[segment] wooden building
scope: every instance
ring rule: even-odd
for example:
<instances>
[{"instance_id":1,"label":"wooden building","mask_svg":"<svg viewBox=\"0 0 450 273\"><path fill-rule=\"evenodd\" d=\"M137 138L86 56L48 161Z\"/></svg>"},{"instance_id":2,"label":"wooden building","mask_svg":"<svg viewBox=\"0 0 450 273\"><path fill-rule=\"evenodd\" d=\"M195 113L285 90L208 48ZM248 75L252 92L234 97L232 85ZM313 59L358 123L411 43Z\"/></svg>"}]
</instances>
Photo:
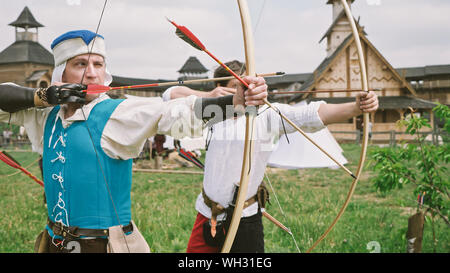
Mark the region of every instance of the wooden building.
<instances>
[{"instance_id":1,"label":"wooden building","mask_svg":"<svg viewBox=\"0 0 450 273\"><path fill-rule=\"evenodd\" d=\"M450 65L429 65L431 66L417 67L405 68L401 68L397 69L398 72L407 79L407 80L416 91L417 97L434 102L438 102L442 104L450 105Z\"/></svg>"},{"instance_id":2,"label":"wooden building","mask_svg":"<svg viewBox=\"0 0 450 273\"><path fill-rule=\"evenodd\" d=\"M403 128L398 128L396 122L404 117L411 107L422 115L434 119L431 110L437 102L450 106L450 65L435 65L419 67L394 68L370 41L364 28L358 20L357 24L365 55L370 90L375 90L379 96L380 106L379 110L370 116L374 140L385 141L392 132L401 132ZM332 5L332 22L319 42L327 41L326 57L312 73L301 73L265 78L270 90L274 92L269 96L269 101L274 101L293 104L303 100L312 101L323 100L329 103L341 103L354 101L355 92L331 93L319 93L304 95L282 95L275 92L292 91L345 90L361 89L360 71L357 51L350 25L339 0L328 0L327 4ZM9 25L15 27L15 42L0 52L0 82L11 82L30 87L44 87L50 84L54 62L53 55L38 42L38 29L44 27L34 17L26 6L17 19ZM178 71L180 74L178 79L143 79L124 77L113 75L112 86L123 86L174 81L182 82L186 80L207 78L207 70L196 57L191 56ZM345 123L330 125L329 128L338 140L350 140L355 138L356 134L348 134L339 132L355 132L358 128L357 117ZM168 87L153 87L137 90L127 90L128 94L147 97L160 96ZM208 91L214 89L214 83L208 82L188 86L195 89ZM112 95L123 96L123 91L118 91ZM347 0L350 5L355 1Z\"/></svg>"},{"instance_id":3,"label":"wooden building","mask_svg":"<svg viewBox=\"0 0 450 273\"><path fill-rule=\"evenodd\" d=\"M403 118L411 107L419 113L428 117L433 121L433 115L431 110L435 105L434 100L443 103L448 103L448 88L445 92L443 85L448 85L450 71L444 68L440 69L439 72L448 72L437 75L432 75L435 71L431 69L409 68L394 69L366 36L365 28L356 22L364 53L370 89L375 91L379 97L380 106L378 111L370 115L370 120L372 124L373 140L385 141L391 131L401 132L405 129L397 127L397 121ZM331 25L323 36L320 42L326 39L327 43L327 56L311 74L286 75L280 79L275 78L269 81L269 86L278 86L276 92L297 90L301 91L348 90L362 90L361 77L357 49L350 25L340 0L330 0L326 3L333 6L333 20ZM328 103L342 103L354 101L356 92L348 91L346 92L319 92L310 94L284 95L274 94L270 99L288 103L296 103L303 100L312 101L324 100ZM345 140L357 137L355 133L348 133L359 129L358 118L356 117L346 123L334 124L328 126L337 139ZM439 78L441 84L431 96L425 86L433 86L432 82L435 77ZM289 77L297 80L296 82L279 84ZM348 0L350 5L355 0ZM418 83L422 88L418 91Z\"/></svg>"},{"instance_id":4,"label":"wooden building","mask_svg":"<svg viewBox=\"0 0 450 273\"><path fill-rule=\"evenodd\" d=\"M52 54L38 42L38 31L43 25L36 20L29 9L25 7L17 19L8 25L15 27L15 42L0 52L0 82L13 82L19 85L30 87L46 87L50 85L54 64L54 59Z\"/></svg>"},{"instance_id":5,"label":"wooden building","mask_svg":"<svg viewBox=\"0 0 450 273\"><path fill-rule=\"evenodd\" d=\"M179 76L178 80L184 80L203 79L208 78L207 74L205 74L209 71L200 62L195 56L192 56L188 58L188 59L185 63L180 70L176 71L180 73L180 78Z\"/></svg>"}]
</instances>

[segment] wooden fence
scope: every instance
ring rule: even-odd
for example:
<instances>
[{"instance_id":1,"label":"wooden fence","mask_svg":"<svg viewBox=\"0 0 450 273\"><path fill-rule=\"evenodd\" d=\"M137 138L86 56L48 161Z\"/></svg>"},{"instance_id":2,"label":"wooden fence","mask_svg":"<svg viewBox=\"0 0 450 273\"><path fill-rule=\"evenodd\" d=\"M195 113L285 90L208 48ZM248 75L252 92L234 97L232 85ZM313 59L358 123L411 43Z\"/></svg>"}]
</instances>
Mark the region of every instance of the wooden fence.
<instances>
[{"instance_id":1,"label":"wooden fence","mask_svg":"<svg viewBox=\"0 0 450 273\"><path fill-rule=\"evenodd\" d=\"M416 137L403 132L400 132L393 130L387 131L375 131L370 133L369 143L374 144L388 144L393 147L400 143L405 142L409 143L416 142ZM332 130L331 132L335 138L340 143L360 143L361 141L362 134L359 130L343 131ZM438 145L450 142L450 134L440 129L435 129L437 130L426 132L419 132L420 135L426 135L426 141ZM28 148L32 145L27 138L18 139L15 135L11 138L10 143L5 143L2 136L0 136L0 149L5 149L9 148L22 149Z\"/></svg>"},{"instance_id":2,"label":"wooden fence","mask_svg":"<svg viewBox=\"0 0 450 273\"><path fill-rule=\"evenodd\" d=\"M371 132L369 136L369 142L373 144L389 144L389 146L393 147L400 143L404 142L411 143L417 142L417 136L408 134L404 132L400 132L393 130L388 131L381 131ZM350 142L360 143L362 136L362 132L358 130L352 131L331 131L336 140L340 143L352 143ZM450 141L450 134L442 130L438 130L426 132L419 132L420 135L425 136L425 141L433 143L435 145L439 145Z\"/></svg>"}]
</instances>

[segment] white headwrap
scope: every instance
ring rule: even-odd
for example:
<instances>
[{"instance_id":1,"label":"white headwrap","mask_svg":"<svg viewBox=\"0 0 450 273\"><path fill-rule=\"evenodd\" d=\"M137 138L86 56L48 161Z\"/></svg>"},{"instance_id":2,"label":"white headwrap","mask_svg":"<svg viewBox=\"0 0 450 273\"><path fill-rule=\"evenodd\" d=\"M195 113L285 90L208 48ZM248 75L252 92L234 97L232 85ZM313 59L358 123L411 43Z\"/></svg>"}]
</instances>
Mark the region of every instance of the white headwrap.
<instances>
[{"instance_id":1,"label":"white headwrap","mask_svg":"<svg viewBox=\"0 0 450 273\"><path fill-rule=\"evenodd\" d=\"M55 63L55 67L52 76L52 82L62 82L62 78L66 65L67 60L79 55L86 54L97 54L103 56L106 66L106 48L103 36L99 35L87 30L77 30L68 32L60 36L54 40L51 46L53 52ZM112 76L106 67L106 73L104 83L107 87L112 81Z\"/></svg>"}]
</instances>

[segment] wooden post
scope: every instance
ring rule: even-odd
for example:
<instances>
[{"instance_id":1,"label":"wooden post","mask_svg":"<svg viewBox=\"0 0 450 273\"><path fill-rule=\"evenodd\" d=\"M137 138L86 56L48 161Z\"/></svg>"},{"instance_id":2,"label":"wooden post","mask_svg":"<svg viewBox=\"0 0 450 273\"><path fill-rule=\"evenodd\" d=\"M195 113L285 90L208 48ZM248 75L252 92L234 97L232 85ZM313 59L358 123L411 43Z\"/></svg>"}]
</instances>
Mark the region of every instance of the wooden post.
<instances>
[{"instance_id":1,"label":"wooden post","mask_svg":"<svg viewBox=\"0 0 450 273\"><path fill-rule=\"evenodd\" d=\"M149 160L151 163L152 157L152 146L153 144L151 140L150 139L146 140L148 141L149 147Z\"/></svg>"},{"instance_id":2,"label":"wooden post","mask_svg":"<svg viewBox=\"0 0 450 273\"><path fill-rule=\"evenodd\" d=\"M390 147L395 147L396 145L396 132L395 130L391 130L390 133Z\"/></svg>"},{"instance_id":3,"label":"wooden post","mask_svg":"<svg viewBox=\"0 0 450 273\"><path fill-rule=\"evenodd\" d=\"M350 47L347 47L346 54L346 79L347 89L351 89L351 69L350 64L351 60L350 51ZM349 97L351 96L351 92L347 92L347 97Z\"/></svg>"},{"instance_id":4,"label":"wooden post","mask_svg":"<svg viewBox=\"0 0 450 273\"><path fill-rule=\"evenodd\" d=\"M439 139L438 137L436 128L438 127L435 123L434 114L432 110L429 111L430 115L430 123L432 127L432 134L431 132L432 138L432 142L435 146L439 145Z\"/></svg>"},{"instance_id":5,"label":"wooden post","mask_svg":"<svg viewBox=\"0 0 450 273\"><path fill-rule=\"evenodd\" d=\"M159 155L158 155L156 156L155 157L155 169L162 169L163 159L163 157Z\"/></svg>"},{"instance_id":6,"label":"wooden post","mask_svg":"<svg viewBox=\"0 0 450 273\"><path fill-rule=\"evenodd\" d=\"M421 253L422 247L423 234L424 224L424 215L421 211L411 216L408 220L407 243L407 253Z\"/></svg>"},{"instance_id":7,"label":"wooden post","mask_svg":"<svg viewBox=\"0 0 450 273\"><path fill-rule=\"evenodd\" d=\"M393 147L396 147L397 141L396 142L397 131L395 130L393 130Z\"/></svg>"}]
</instances>

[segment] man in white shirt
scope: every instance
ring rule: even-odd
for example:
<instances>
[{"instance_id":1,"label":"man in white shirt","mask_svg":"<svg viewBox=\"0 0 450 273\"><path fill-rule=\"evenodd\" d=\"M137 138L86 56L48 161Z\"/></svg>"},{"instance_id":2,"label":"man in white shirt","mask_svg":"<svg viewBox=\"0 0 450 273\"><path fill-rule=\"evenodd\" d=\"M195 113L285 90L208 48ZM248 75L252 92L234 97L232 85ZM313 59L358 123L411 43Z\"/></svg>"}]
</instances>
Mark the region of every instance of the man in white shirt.
<instances>
[{"instance_id":1,"label":"man in white shirt","mask_svg":"<svg viewBox=\"0 0 450 273\"><path fill-rule=\"evenodd\" d=\"M203 185L203 192L199 194L196 203L197 216L187 248L187 252L216 252L220 251L232 213L232 203L238 186L242 161L245 122L245 118L237 118L214 124L211 128L212 138L208 138ZM266 107L260 107L255 123L254 147L252 153L250 180L247 197L248 205L244 207L241 221L232 247L230 252L264 252L264 244L262 220L260 208L265 201L257 197L265 195L260 192L266 166L273 147L281 134L295 132L294 128L288 124L284 124L278 113ZM273 103L281 112L306 132L314 132L324 128L327 124L345 121L364 112L374 112L378 107L378 99L374 92L367 93L362 92L357 95L355 102L342 104L327 104L322 101L312 103L304 107L295 107L285 104ZM180 86L169 88L163 95L164 100L175 99L191 95L203 97L214 97L233 94L243 88L237 79L224 82L219 82L216 88L210 92L199 91ZM237 61L226 63L235 73L240 74L245 70L245 65ZM215 72L214 77L230 76L228 72L220 66Z\"/></svg>"},{"instance_id":2,"label":"man in white shirt","mask_svg":"<svg viewBox=\"0 0 450 273\"><path fill-rule=\"evenodd\" d=\"M224 98L204 100L193 96L165 103L159 98L150 98L118 100L111 99L105 94L86 94L86 84L109 85L113 78L106 68L106 51L103 36L86 30L68 32L55 39L51 46L55 60L55 67L52 78L52 87L33 89L10 84L0 84L0 121L13 123L25 127L32 144L33 150L43 155L43 173L48 212L48 223L45 230L38 238L36 247L41 252L70 252L72 248L80 252L150 252L149 247L132 220L130 190L131 192L132 158L137 157L148 138L158 133L176 136L194 136L202 134L204 120L203 109L211 105L225 108L228 104L237 109L244 105L254 105L263 104L262 99L267 97L267 87L263 78L249 77L245 79L251 88L245 91Z\"/></svg>"},{"instance_id":3,"label":"man in white shirt","mask_svg":"<svg viewBox=\"0 0 450 273\"><path fill-rule=\"evenodd\" d=\"M5 147L11 144L11 137L13 133L9 129L5 129L3 132L3 142Z\"/></svg>"}]
</instances>

